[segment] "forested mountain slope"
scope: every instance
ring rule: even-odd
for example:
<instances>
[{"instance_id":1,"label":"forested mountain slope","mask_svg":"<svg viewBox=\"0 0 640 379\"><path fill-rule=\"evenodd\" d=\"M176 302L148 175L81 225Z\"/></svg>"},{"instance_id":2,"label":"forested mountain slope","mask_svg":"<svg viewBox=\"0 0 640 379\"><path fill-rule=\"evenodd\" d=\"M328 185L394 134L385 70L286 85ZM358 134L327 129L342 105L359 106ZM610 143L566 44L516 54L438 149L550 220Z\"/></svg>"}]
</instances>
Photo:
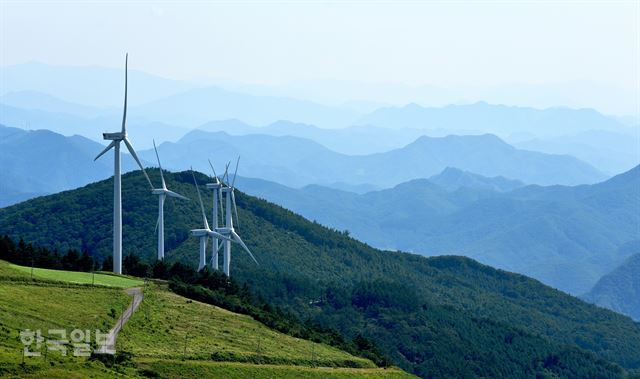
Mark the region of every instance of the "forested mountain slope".
<instances>
[{"instance_id":1,"label":"forested mountain slope","mask_svg":"<svg viewBox=\"0 0 640 379\"><path fill-rule=\"evenodd\" d=\"M640 367L640 325L628 318L581 301L526 277L497 270L462 257L425 258L416 255L376 250L349 237L346 233L330 230L282 208L238 192L239 232L261 264L257 267L241 250L233 250L232 276L246 284L274 304L283 306L299 316L339 330L352 337L356 331L375 341L394 363L421 376L510 376L559 375L565 377L622 377L624 372L604 360L632 369ZM36 199L0 210L0 232L44 246L87 249L93 254L104 256L111 251L112 180L106 180L78 189ZM149 192L143 176L138 171L123 176L124 254L133 253L150 260L155 256L157 201ZM197 201L167 201L165 211L168 259L197 264L197 241L189 236L189 229L202 227ZM190 171L165 175L169 187L195 200L196 196ZM150 172L153 182L159 182L158 170ZM211 204L211 195L202 187L206 203ZM202 185L209 179L198 173L198 181Z\"/></svg>"}]
</instances>

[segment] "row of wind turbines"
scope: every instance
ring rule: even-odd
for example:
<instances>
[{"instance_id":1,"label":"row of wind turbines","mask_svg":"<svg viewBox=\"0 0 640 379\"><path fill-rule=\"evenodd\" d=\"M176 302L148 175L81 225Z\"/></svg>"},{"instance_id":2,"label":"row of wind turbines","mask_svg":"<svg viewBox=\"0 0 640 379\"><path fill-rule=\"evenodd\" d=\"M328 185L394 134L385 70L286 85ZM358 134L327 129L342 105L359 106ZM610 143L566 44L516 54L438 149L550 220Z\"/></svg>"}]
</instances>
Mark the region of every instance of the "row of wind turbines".
<instances>
[{"instance_id":1,"label":"row of wind turbines","mask_svg":"<svg viewBox=\"0 0 640 379\"><path fill-rule=\"evenodd\" d=\"M211 189L213 193L212 220L213 226L209 225L204 206L197 182L192 169L192 174L197 193L203 220L203 228L190 230L192 236L199 237L199 261L198 270L202 270L207 265L206 258L206 252L209 239L212 239L212 251L210 265L213 270L219 270L219 251L223 249L223 272L230 277L231 243L238 243L249 255L256 264L259 264L249 249L234 229L234 216L238 223L238 215L234 192L239 162L239 156L236 165L233 180L229 183L228 171L230 163L226 165L225 173L222 177L218 177L210 160L209 162L213 172L213 182L206 184L206 188ZM103 133L103 139L111 141L107 147L96 156L96 160L113 148L114 152L114 197L113 230L113 273L122 274L122 208L120 143L123 142L145 176L151 188L151 193L158 196L159 204L158 218L156 228L158 240L157 253L157 260L164 260L165 255L164 242L164 204L167 196L185 200L190 199L167 188L155 141L153 143L160 172L162 186L158 189L154 187L134 149L127 135L126 123L127 107L128 53L125 60L125 81L124 108L121 131L111 133ZM222 219L222 225L219 225L219 219Z\"/></svg>"}]
</instances>

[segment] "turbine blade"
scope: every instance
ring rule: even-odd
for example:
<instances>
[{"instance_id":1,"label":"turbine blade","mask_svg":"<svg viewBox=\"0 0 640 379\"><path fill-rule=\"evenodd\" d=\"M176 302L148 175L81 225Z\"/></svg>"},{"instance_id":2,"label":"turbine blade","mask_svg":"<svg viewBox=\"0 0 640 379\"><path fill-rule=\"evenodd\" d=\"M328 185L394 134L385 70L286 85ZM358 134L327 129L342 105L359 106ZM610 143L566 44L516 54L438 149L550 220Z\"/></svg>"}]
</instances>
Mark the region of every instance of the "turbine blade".
<instances>
[{"instance_id":1,"label":"turbine blade","mask_svg":"<svg viewBox=\"0 0 640 379\"><path fill-rule=\"evenodd\" d=\"M244 242L242 240L238 234L235 231L231 230L231 234L233 237L234 241L242 246L243 248L250 256L257 265L259 265L258 261L255 258Z\"/></svg>"},{"instance_id":2,"label":"turbine blade","mask_svg":"<svg viewBox=\"0 0 640 379\"><path fill-rule=\"evenodd\" d=\"M218 179L218 178L215 170L209 158L208 161L212 170L214 174L214 178L216 181L217 183Z\"/></svg>"},{"instance_id":3,"label":"turbine blade","mask_svg":"<svg viewBox=\"0 0 640 379\"><path fill-rule=\"evenodd\" d=\"M230 165L231 162L228 162L226 165L224 176L223 176L225 184L225 186L227 182L228 184L228 169Z\"/></svg>"},{"instance_id":4,"label":"turbine blade","mask_svg":"<svg viewBox=\"0 0 640 379\"><path fill-rule=\"evenodd\" d=\"M231 188L236 188L234 187L237 175L238 169L240 158L240 156L238 156L238 157L234 174L234 177L232 183Z\"/></svg>"},{"instance_id":5,"label":"turbine blade","mask_svg":"<svg viewBox=\"0 0 640 379\"><path fill-rule=\"evenodd\" d=\"M156 146L155 141L154 139L153 142L154 148L158 163L160 171L161 178L162 184L162 188L165 189L166 189L166 185L165 180L163 176L163 172L159 157Z\"/></svg>"},{"instance_id":6,"label":"turbine blade","mask_svg":"<svg viewBox=\"0 0 640 379\"><path fill-rule=\"evenodd\" d=\"M155 226L154 234L157 233L159 225L160 220L160 216L159 215Z\"/></svg>"},{"instance_id":7,"label":"turbine blade","mask_svg":"<svg viewBox=\"0 0 640 379\"><path fill-rule=\"evenodd\" d=\"M127 138L124 138L123 140L133 158L134 158L138 165L141 169L148 182L150 185L151 189L153 189L153 186L148 176L137 155L130 142Z\"/></svg>"},{"instance_id":8,"label":"turbine blade","mask_svg":"<svg viewBox=\"0 0 640 379\"><path fill-rule=\"evenodd\" d=\"M219 209L220 215L224 215L224 211L222 199L222 193L218 188L218 195L219 205ZM224 217L221 216L223 220L224 222ZM216 217L218 216L217 214Z\"/></svg>"},{"instance_id":9,"label":"turbine blade","mask_svg":"<svg viewBox=\"0 0 640 379\"><path fill-rule=\"evenodd\" d=\"M205 229L210 230L209 225L206 216L203 203L202 200L197 182L195 176L193 169L191 167L192 174L197 192L201 210L203 219L203 224L204 222Z\"/></svg>"},{"instance_id":10,"label":"turbine blade","mask_svg":"<svg viewBox=\"0 0 640 379\"><path fill-rule=\"evenodd\" d=\"M177 193L170 190L166 190L166 194L169 196L182 199L185 200L190 200L187 197Z\"/></svg>"},{"instance_id":11,"label":"turbine blade","mask_svg":"<svg viewBox=\"0 0 640 379\"><path fill-rule=\"evenodd\" d=\"M237 208L235 198L233 186L231 190L230 189L231 198L235 214L236 218L236 225L239 229L240 226L239 224L239 220Z\"/></svg>"},{"instance_id":12,"label":"turbine blade","mask_svg":"<svg viewBox=\"0 0 640 379\"><path fill-rule=\"evenodd\" d=\"M126 54L125 65L125 89L124 104L124 108L122 124L122 132L125 133L126 131L126 123L127 103L127 91L128 73L127 75L128 69L128 53Z\"/></svg>"},{"instance_id":13,"label":"turbine blade","mask_svg":"<svg viewBox=\"0 0 640 379\"><path fill-rule=\"evenodd\" d=\"M111 143L100 153L94 158L94 161L101 157L103 155L108 151L115 146L116 141L111 141Z\"/></svg>"}]
</instances>

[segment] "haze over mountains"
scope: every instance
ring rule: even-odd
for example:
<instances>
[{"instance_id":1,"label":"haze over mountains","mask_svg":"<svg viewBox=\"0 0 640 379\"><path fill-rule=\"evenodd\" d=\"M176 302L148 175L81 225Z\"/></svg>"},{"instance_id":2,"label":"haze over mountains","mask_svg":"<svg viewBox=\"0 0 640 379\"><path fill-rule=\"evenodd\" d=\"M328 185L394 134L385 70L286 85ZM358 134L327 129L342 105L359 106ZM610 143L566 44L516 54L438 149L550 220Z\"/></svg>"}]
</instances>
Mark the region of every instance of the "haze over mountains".
<instances>
[{"instance_id":1,"label":"haze over mountains","mask_svg":"<svg viewBox=\"0 0 640 379\"><path fill-rule=\"evenodd\" d=\"M427 255L458 254L468 256L495 267L525 274L564 291L578 295L587 292L601 276L613 269L632 253L619 247L636 238L640 221L640 166L599 184L570 187L562 186L526 186L500 178L485 178L450 168L435 177L410 181L392 188L361 195L319 186L309 186L302 189L294 189L254 179L239 178L238 185L243 190L282 205L310 219L340 230L349 230L352 236L379 248L404 250Z\"/></svg>"},{"instance_id":2,"label":"haze over mountains","mask_svg":"<svg viewBox=\"0 0 640 379\"><path fill-rule=\"evenodd\" d=\"M211 133L194 130L175 143L164 143L158 147L167 168L179 169L184 167L185 162L194 162L194 167L205 172L209 158L219 167L236 155L243 156L243 171L246 176L263 178L294 187L310 184L326 184L341 182L353 185L372 184L381 187L389 187L409 180L428 177L438 173L448 166L456 167L486 176L502 176L537 185L594 183L606 177L589 165L570 156L552 155L516 149L492 135L460 136L450 136L439 138L423 136L406 146L383 153L354 156L336 153L310 140L288 136L277 137L257 134L238 136L231 136L223 132ZM154 153L150 150L140 152L149 161Z\"/></svg>"},{"instance_id":3,"label":"haze over mountains","mask_svg":"<svg viewBox=\"0 0 640 379\"><path fill-rule=\"evenodd\" d=\"M37 196L75 188L113 175L113 164L112 159L93 161L94 157L103 149L102 145L81 136L66 137L47 130L26 131L22 129L7 127L0 124L0 166L2 170L0 174L0 206L5 206ZM122 162L123 171L131 171L135 166L135 162L128 154L124 154Z\"/></svg>"},{"instance_id":4,"label":"haze over mountains","mask_svg":"<svg viewBox=\"0 0 640 379\"><path fill-rule=\"evenodd\" d=\"M205 86L191 82L171 80L133 70L130 74L129 116L132 136L139 140L141 148L150 147L150 140L175 141L190 129L212 121L236 119L253 126L264 126L283 120L315 126L314 130L300 125L271 128L275 136L285 134L313 139L333 150L347 154L370 154L402 147L422 135L436 137L451 134L494 134L506 141L527 149L558 154L574 155L609 175L621 173L640 163L640 151L629 144L640 139L637 118L606 116L592 109L547 108L541 109L487 104L483 102L464 105L452 105L436 108L414 104L377 107L373 102L365 106L327 105L299 99L277 91L260 91L251 86ZM52 130L67 135L78 134L101 142L99 133L121 117L122 70L96 67L70 67L31 63L0 68L0 73L4 79L0 88L0 123L10 126ZM235 125L215 129L236 135ZM327 130L322 128L344 128L350 126L358 127L347 131ZM355 98L350 103L368 103ZM603 132L607 132L605 144L602 137Z\"/></svg>"},{"instance_id":5,"label":"haze over mountains","mask_svg":"<svg viewBox=\"0 0 640 379\"><path fill-rule=\"evenodd\" d=\"M575 185L600 183L639 164L640 157L634 124L587 109L550 108L538 109L478 103L434 108L415 104L374 106L370 104L335 106L265 92L245 93L237 86L234 90L166 79L133 70L129 78L129 131L133 144L148 162L156 161L150 143L155 137L165 168L182 171L190 166L209 173L207 158L222 172L225 163L241 154L242 184L249 190L330 226L349 230L353 235L379 247L409 250L431 255L451 252L472 256L484 262L530 275L571 293L586 293L598 278L622 262L625 254L617 254L617 246L628 241L628 224L605 232L603 225L617 225L612 209L628 199L627 210L634 211L636 199L627 192L624 198L593 203L585 193L603 187L604 183L586 187L524 187L528 185ZM29 64L2 68L7 79L0 90L0 123L14 127L55 131L10 132L22 137L3 138L3 143L11 141L2 162L5 169L0 204L6 205L41 194L73 188L112 175L109 161L92 161L103 145L100 133L117 129L121 121L122 71L95 67L65 67ZM46 173L51 178L45 183L32 179L32 173ZM55 156L60 149L74 152Z\"/></svg>"}]
</instances>

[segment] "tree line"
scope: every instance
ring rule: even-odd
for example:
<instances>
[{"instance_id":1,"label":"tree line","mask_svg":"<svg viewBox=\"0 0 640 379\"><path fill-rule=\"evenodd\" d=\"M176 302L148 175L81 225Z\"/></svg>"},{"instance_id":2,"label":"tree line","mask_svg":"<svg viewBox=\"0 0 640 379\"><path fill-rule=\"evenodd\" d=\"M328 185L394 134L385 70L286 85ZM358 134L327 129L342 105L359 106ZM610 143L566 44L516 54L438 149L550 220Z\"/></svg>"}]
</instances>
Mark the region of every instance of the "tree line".
<instances>
[{"instance_id":1,"label":"tree line","mask_svg":"<svg viewBox=\"0 0 640 379\"><path fill-rule=\"evenodd\" d=\"M137 256L130 254L123 259L123 273L131 276L168 280L169 289L181 296L221 307L233 312L247 315L273 329L291 336L333 346L357 356L363 357L371 360L379 366L389 366L390 360L381 354L373 342L358 334L351 340L346 338L334 329L325 328L308 319L303 322L294 315L270 304L261 297L253 294L246 282L242 286L221 272L211 271L207 268L197 271L188 265L178 262L169 265L163 261L157 261L151 264L141 261ZM70 249L63 253L36 246L21 239L16 244L8 235L0 236L0 259L19 265L51 269L88 272L95 271L111 271L113 262L110 256L99 262L85 250L81 253L75 249Z\"/></svg>"}]
</instances>

